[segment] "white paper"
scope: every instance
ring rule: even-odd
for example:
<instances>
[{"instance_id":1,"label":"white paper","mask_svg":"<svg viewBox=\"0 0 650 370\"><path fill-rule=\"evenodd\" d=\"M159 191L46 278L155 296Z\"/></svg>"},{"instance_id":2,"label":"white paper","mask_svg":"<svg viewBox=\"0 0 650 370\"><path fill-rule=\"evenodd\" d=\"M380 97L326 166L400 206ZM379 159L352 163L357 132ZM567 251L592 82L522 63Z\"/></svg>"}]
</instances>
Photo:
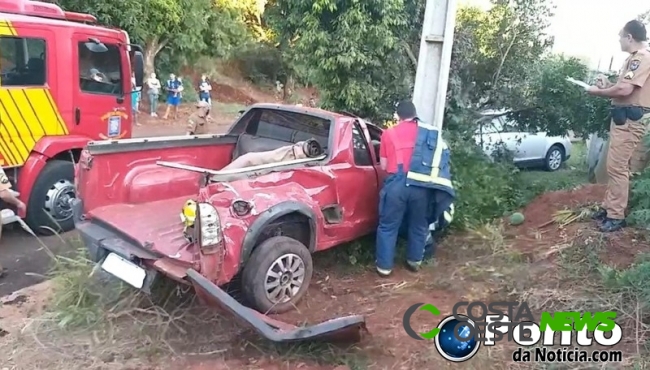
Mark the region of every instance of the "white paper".
<instances>
[{"instance_id":1,"label":"white paper","mask_svg":"<svg viewBox=\"0 0 650 370\"><path fill-rule=\"evenodd\" d=\"M590 86L590 85L582 81L577 80L570 77L567 77L566 80L572 83L585 89L589 88Z\"/></svg>"}]
</instances>

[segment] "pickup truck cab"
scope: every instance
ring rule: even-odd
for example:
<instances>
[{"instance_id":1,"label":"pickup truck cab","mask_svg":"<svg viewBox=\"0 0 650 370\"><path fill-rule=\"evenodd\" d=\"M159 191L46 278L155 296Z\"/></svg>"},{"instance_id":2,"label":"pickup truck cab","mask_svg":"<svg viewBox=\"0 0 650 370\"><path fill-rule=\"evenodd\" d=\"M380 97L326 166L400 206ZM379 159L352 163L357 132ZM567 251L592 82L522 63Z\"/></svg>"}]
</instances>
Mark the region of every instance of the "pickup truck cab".
<instances>
[{"instance_id":1,"label":"pickup truck cab","mask_svg":"<svg viewBox=\"0 0 650 370\"><path fill-rule=\"evenodd\" d=\"M82 153L76 171L78 198L72 201L76 225L93 260L101 264L105 270L147 292L155 277L160 274L188 284L187 270L194 269L216 286L223 286L240 274L245 298L257 311L277 313L290 310L307 290L313 272L312 253L329 249L373 232L377 226L379 189L384 176L379 166L379 142L382 129L355 117L305 107L258 104L248 108L225 134L150 138L91 142ZM315 157L223 170L231 162L249 153L268 152L311 139L319 143L323 151ZM188 223L187 210L196 217Z\"/></svg>"}]
</instances>

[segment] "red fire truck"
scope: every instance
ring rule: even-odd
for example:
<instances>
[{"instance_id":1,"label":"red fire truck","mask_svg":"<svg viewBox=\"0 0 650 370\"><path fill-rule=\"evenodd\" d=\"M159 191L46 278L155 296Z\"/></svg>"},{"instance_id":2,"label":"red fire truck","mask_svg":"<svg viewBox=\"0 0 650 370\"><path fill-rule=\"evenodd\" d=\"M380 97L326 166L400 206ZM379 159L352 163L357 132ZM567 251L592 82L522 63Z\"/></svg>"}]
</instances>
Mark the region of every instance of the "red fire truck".
<instances>
[{"instance_id":1,"label":"red fire truck","mask_svg":"<svg viewBox=\"0 0 650 370\"><path fill-rule=\"evenodd\" d=\"M98 26L96 18L91 15L64 11L55 4L26 0L0 0L0 164L27 206L26 220L30 227L44 233L74 229L70 200L75 197L74 166L82 149L89 140L127 138L131 136L132 120L131 103L132 77L136 77L136 86L142 86L143 74L142 48L131 44L126 31Z\"/></svg>"}]
</instances>

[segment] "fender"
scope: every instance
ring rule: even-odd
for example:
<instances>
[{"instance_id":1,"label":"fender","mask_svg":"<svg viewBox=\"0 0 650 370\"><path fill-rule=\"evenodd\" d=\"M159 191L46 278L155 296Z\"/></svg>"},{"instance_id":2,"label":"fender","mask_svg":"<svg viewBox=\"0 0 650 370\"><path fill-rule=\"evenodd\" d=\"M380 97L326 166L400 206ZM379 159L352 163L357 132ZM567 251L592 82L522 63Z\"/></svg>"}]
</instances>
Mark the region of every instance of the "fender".
<instances>
[{"instance_id":1,"label":"fender","mask_svg":"<svg viewBox=\"0 0 650 370\"><path fill-rule=\"evenodd\" d=\"M87 136L75 135L66 135L64 136L47 136L42 138L38 141L33 149L33 151L41 154L49 158L52 158L62 152L73 149L83 149L91 139Z\"/></svg>"},{"instance_id":2,"label":"fender","mask_svg":"<svg viewBox=\"0 0 650 370\"><path fill-rule=\"evenodd\" d=\"M49 158L42 154L34 152L31 152L23 166L19 169L17 181L17 188L20 195L20 200L27 204L34 184L38 176L45 166L47 161ZM21 218L26 216L23 214L18 214Z\"/></svg>"},{"instance_id":3,"label":"fender","mask_svg":"<svg viewBox=\"0 0 650 370\"><path fill-rule=\"evenodd\" d=\"M240 267L243 266L250 256L257 241L265 227L282 216L292 213L297 212L305 216L309 219L310 231L310 239L308 247L310 252L314 252L316 247L317 217L315 213L310 207L303 203L295 201L286 201L273 206L262 213L258 217L251 225L248 229L243 240L240 259Z\"/></svg>"}]
</instances>

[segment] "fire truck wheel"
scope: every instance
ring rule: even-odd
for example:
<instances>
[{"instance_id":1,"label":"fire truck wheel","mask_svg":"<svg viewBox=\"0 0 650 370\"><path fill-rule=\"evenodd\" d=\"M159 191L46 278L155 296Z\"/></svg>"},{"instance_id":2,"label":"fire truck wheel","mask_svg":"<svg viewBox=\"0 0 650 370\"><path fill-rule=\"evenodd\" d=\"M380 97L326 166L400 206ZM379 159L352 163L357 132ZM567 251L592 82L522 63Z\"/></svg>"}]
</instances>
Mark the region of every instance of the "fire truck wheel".
<instances>
[{"instance_id":1,"label":"fire truck wheel","mask_svg":"<svg viewBox=\"0 0 650 370\"><path fill-rule=\"evenodd\" d=\"M242 278L242 289L247 300L255 309L262 313L282 313L293 309L306 292L312 276L313 270L312 256L307 247L297 240L284 236L277 236L265 240L254 249L250 258L244 267Z\"/></svg>"},{"instance_id":2,"label":"fire truck wheel","mask_svg":"<svg viewBox=\"0 0 650 370\"><path fill-rule=\"evenodd\" d=\"M36 232L43 235L50 235L54 232L65 232L74 229L74 225L71 205L70 200L76 197L74 185L74 166L72 162L59 160L51 160L46 165L43 170L39 175L35 183L27 205L26 223Z\"/></svg>"}]
</instances>

